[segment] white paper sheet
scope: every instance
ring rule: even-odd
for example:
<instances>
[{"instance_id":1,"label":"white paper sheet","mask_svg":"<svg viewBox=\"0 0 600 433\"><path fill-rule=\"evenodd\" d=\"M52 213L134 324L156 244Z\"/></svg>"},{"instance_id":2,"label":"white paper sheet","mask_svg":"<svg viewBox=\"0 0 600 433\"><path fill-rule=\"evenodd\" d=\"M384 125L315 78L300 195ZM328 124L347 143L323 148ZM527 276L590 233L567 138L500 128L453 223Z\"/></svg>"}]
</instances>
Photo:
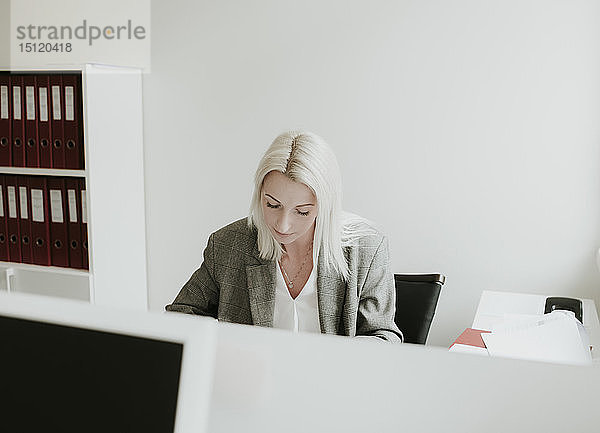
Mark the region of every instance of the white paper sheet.
<instances>
[{"instance_id":1,"label":"white paper sheet","mask_svg":"<svg viewBox=\"0 0 600 433\"><path fill-rule=\"evenodd\" d=\"M546 297L541 295L525 294L520 294L508 292L484 291L481 297L472 327L478 329L491 330L498 324L503 322L506 314L543 314Z\"/></svg>"}]
</instances>

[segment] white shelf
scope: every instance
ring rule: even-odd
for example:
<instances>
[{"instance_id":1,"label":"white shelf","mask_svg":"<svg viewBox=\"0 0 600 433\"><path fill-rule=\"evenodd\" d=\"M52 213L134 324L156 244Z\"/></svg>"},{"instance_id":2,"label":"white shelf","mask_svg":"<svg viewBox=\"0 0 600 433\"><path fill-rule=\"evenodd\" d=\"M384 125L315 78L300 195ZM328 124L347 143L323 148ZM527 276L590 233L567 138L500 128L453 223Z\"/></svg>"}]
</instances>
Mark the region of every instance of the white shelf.
<instances>
[{"instance_id":1,"label":"white shelf","mask_svg":"<svg viewBox=\"0 0 600 433\"><path fill-rule=\"evenodd\" d=\"M3 174L28 175L42 175L49 176L72 177L87 177L87 170L54 169L44 168L16 167L0 167L0 173Z\"/></svg>"},{"instance_id":2,"label":"white shelf","mask_svg":"<svg viewBox=\"0 0 600 433\"><path fill-rule=\"evenodd\" d=\"M47 65L34 67L13 64L9 65L4 64L0 66L0 70L8 70L16 72L38 73L53 72L79 72L84 71L89 67L97 69L105 69L115 71L121 71L129 73L137 73L141 69L129 66L110 65L101 63L48 63Z\"/></svg>"},{"instance_id":3,"label":"white shelf","mask_svg":"<svg viewBox=\"0 0 600 433\"><path fill-rule=\"evenodd\" d=\"M89 271L66 268L6 262L0 262L0 291L29 293L83 300L97 305L126 307L144 310L148 308L146 257L143 151L142 71L134 68L88 64L35 68L9 68L16 72L69 72L78 71L82 73L83 125L85 170L80 170L16 167L0 167L0 174L37 175L85 178L87 196Z\"/></svg>"},{"instance_id":4,"label":"white shelf","mask_svg":"<svg viewBox=\"0 0 600 433\"><path fill-rule=\"evenodd\" d=\"M12 268L16 270L24 270L37 272L42 273L65 275L79 276L84 277L89 277L90 273L89 271L76 269L59 267L53 266L44 266L31 264L21 263L17 263L0 261L0 271L8 268Z\"/></svg>"},{"instance_id":5,"label":"white shelf","mask_svg":"<svg viewBox=\"0 0 600 433\"><path fill-rule=\"evenodd\" d=\"M80 300L91 302L92 298L90 288L93 276L88 272L64 268L50 267L16 263L4 262L0 262L0 291L5 291L13 293L27 293Z\"/></svg>"}]
</instances>

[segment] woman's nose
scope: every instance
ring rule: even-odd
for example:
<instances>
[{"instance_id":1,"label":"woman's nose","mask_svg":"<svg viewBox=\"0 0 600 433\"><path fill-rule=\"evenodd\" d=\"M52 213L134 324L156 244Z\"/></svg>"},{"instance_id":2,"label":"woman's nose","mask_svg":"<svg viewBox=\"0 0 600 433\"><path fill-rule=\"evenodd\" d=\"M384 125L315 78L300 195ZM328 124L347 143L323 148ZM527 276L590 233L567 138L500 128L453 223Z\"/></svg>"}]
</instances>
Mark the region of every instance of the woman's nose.
<instances>
[{"instance_id":1,"label":"woman's nose","mask_svg":"<svg viewBox=\"0 0 600 433\"><path fill-rule=\"evenodd\" d=\"M286 213L283 213L279 218L277 224L277 231L281 232L282 233L287 233L290 227L290 222L289 218Z\"/></svg>"}]
</instances>

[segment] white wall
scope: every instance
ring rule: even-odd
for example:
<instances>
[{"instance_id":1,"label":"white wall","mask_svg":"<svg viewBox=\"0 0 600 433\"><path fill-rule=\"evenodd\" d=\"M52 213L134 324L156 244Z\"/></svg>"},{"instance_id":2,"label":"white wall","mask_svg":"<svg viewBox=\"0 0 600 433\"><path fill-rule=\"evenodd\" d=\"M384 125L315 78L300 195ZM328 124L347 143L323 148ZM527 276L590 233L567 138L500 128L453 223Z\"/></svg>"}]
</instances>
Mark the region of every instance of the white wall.
<instances>
[{"instance_id":1,"label":"white wall","mask_svg":"<svg viewBox=\"0 0 600 433\"><path fill-rule=\"evenodd\" d=\"M278 133L292 127L307 128L325 137L337 152L345 179L345 207L377 222L390 238L395 272L442 272L448 275L428 343L447 346L471 321L482 289L498 289L590 297L600 302L600 274L594 265L594 251L600 244L600 3L596 1L515 0L500 2L473 0L442 1L254 0L196 1L152 2L152 71L144 82L146 199L150 307L157 311L170 301L199 263L209 232L247 213L253 171L261 153ZM8 64L9 0L0 2L0 64Z\"/></svg>"},{"instance_id":2,"label":"white wall","mask_svg":"<svg viewBox=\"0 0 600 433\"><path fill-rule=\"evenodd\" d=\"M150 304L155 311L169 303L200 262L208 234L226 223L246 215L253 172L260 156L277 134L291 127L307 128L323 136L336 149L345 181L345 207L377 222L390 237L395 272L443 272L447 277L429 342L447 346L471 322L482 289L493 289L571 295L600 299L600 275L594 264L594 253L600 242L600 3L596 1L517 0L498 2L474 0L385 1L311 0L202 1L176 0L152 2L152 70L144 82L146 199Z\"/></svg>"},{"instance_id":3,"label":"white wall","mask_svg":"<svg viewBox=\"0 0 600 433\"><path fill-rule=\"evenodd\" d=\"M10 48L9 44L10 30L10 0L0 0L0 65L8 65L10 61Z\"/></svg>"}]
</instances>

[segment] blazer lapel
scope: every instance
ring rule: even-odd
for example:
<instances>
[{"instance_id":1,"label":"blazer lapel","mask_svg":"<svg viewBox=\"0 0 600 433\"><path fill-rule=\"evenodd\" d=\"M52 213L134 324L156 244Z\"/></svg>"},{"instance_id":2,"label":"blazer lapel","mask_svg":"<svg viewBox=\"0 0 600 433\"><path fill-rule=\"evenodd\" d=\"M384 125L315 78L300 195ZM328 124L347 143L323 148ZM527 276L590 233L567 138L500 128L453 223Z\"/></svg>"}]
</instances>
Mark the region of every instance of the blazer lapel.
<instances>
[{"instance_id":1,"label":"blazer lapel","mask_svg":"<svg viewBox=\"0 0 600 433\"><path fill-rule=\"evenodd\" d=\"M317 297L321 332L329 334L340 334L341 319L346 293L346 284L341 277L334 273L326 272L323 267L318 265L317 272ZM323 263L321 251L320 251L318 263Z\"/></svg>"},{"instance_id":2,"label":"blazer lapel","mask_svg":"<svg viewBox=\"0 0 600 433\"><path fill-rule=\"evenodd\" d=\"M253 252L258 264L250 264L246 266L246 273L250 308L253 324L258 326L273 327L273 322L275 302L275 295L276 273L275 262L263 260L259 256L256 244Z\"/></svg>"}]
</instances>

